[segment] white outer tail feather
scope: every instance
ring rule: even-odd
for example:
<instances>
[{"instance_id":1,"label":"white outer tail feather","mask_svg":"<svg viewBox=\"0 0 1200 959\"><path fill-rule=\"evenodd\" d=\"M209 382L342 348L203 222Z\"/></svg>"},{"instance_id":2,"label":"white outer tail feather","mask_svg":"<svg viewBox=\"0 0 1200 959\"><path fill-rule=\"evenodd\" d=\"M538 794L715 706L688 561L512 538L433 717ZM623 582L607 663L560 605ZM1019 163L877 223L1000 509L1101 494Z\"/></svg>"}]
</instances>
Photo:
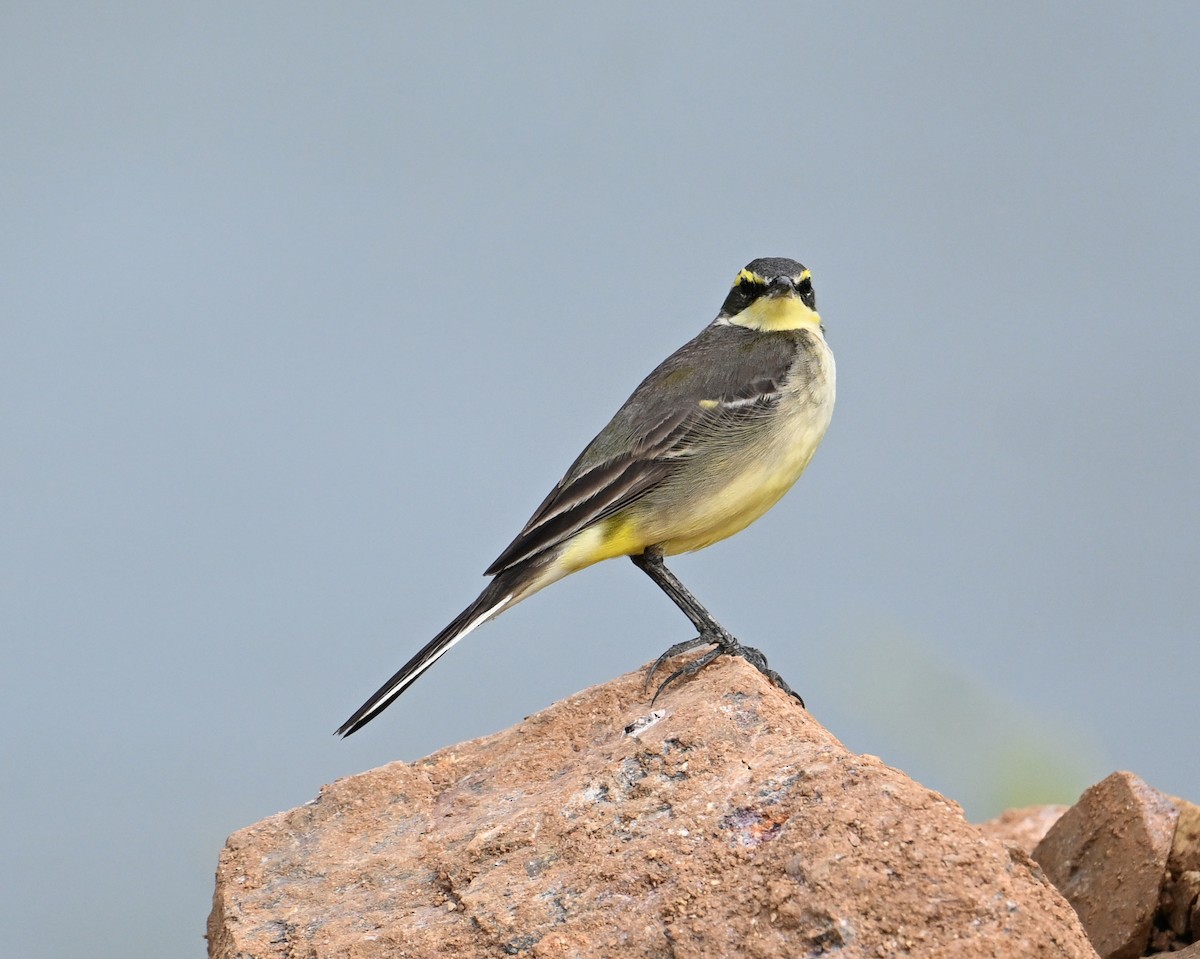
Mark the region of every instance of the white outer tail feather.
<instances>
[{"instance_id":1,"label":"white outer tail feather","mask_svg":"<svg viewBox=\"0 0 1200 959\"><path fill-rule=\"evenodd\" d=\"M485 621L502 611L513 599L516 593L509 593L495 604L477 616L446 643L434 651L410 673L398 681L391 687L361 716L357 724L361 725L388 705L450 649Z\"/></svg>"}]
</instances>

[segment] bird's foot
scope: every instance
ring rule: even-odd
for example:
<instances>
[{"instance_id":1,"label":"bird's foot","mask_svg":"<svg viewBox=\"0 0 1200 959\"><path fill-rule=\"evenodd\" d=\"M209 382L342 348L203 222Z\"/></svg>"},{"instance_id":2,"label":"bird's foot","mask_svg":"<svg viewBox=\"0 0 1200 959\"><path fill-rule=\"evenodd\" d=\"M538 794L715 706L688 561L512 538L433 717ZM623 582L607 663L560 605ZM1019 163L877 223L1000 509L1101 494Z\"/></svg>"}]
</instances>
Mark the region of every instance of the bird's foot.
<instances>
[{"instance_id":1,"label":"bird's foot","mask_svg":"<svg viewBox=\"0 0 1200 959\"><path fill-rule=\"evenodd\" d=\"M678 681L695 675L721 655L740 656L766 676L775 686L794 698L804 707L804 701L777 672L769 667L765 655L756 648L743 645L727 631L704 631L695 638L671 646L658 658L648 671L644 688L648 690L651 681L666 660L702 645L714 645L712 649L671 673L659 685L651 702L651 707L667 687Z\"/></svg>"},{"instance_id":2,"label":"bird's foot","mask_svg":"<svg viewBox=\"0 0 1200 959\"><path fill-rule=\"evenodd\" d=\"M648 690L652 680L663 664L667 660L702 645L718 643L718 647L714 652L719 655L721 647L718 640L702 634L690 640L674 644L661 654L647 672L644 684L644 692ZM684 669L691 670L685 674L682 669L669 675L665 681L659 686L651 705L663 691L666 686L681 676L694 674L700 667L692 668L693 664L689 664ZM699 658L705 660L705 665L711 661L709 654Z\"/></svg>"},{"instance_id":3,"label":"bird's foot","mask_svg":"<svg viewBox=\"0 0 1200 959\"><path fill-rule=\"evenodd\" d=\"M740 656L753 666L761 673L774 685L782 691L796 699L800 706L806 708L804 701L800 694L793 690L778 672L768 666L766 655L756 648L745 646L739 643L737 649L727 651L732 655Z\"/></svg>"}]
</instances>

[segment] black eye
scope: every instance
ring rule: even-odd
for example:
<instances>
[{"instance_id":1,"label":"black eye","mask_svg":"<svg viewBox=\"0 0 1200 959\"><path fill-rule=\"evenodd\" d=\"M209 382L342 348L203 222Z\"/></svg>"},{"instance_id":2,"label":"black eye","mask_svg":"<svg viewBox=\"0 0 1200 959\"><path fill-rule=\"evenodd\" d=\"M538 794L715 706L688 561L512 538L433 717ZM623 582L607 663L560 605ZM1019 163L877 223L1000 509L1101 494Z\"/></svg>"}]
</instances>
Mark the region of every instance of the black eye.
<instances>
[{"instance_id":1,"label":"black eye","mask_svg":"<svg viewBox=\"0 0 1200 959\"><path fill-rule=\"evenodd\" d=\"M762 288L760 284L748 278L742 278L738 285L739 291L744 295L748 297L755 297L760 293Z\"/></svg>"},{"instance_id":2,"label":"black eye","mask_svg":"<svg viewBox=\"0 0 1200 959\"><path fill-rule=\"evenodd\" d=\"M815 295L812 284L811 278L805 277L796 285L796 289L803 303L811 309L815 309Z\"/></svg>"}]
</instances>

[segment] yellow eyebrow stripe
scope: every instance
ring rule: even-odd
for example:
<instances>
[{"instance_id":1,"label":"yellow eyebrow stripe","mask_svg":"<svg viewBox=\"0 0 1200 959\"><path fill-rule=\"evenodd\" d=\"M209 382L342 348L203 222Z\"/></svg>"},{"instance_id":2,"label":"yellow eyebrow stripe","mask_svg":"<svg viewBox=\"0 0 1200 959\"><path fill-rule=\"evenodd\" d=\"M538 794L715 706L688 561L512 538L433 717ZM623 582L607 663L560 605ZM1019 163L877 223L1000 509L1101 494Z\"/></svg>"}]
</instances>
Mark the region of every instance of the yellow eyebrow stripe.
<instances>
[{"instance_id":1,"label":"yellow eyebrow stripe","mask_svg":"<svg viewBox=\"0 0 1200 959\"><path fill-rule=\"evenodd\" d=\"M764 277L748 269L743 268L736 277L733 286L737 286L743 282L747 282L758 285L766 286L767 282ZM811 280L811 271L806 268L799 274L792 277L794 283L798 284L805 280Z\"/></svg>"}]
</instances>

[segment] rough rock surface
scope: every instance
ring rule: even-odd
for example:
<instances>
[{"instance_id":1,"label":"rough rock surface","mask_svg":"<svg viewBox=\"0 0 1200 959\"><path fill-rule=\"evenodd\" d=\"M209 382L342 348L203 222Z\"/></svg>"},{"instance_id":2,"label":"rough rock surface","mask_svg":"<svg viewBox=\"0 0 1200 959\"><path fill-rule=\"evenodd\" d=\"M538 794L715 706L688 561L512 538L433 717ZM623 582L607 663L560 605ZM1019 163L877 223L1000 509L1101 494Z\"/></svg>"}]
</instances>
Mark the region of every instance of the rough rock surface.
<instances>
[{"instance_id":1,"label":"rough rock surface","mask_svg":"<svg viewBox=\"0 0 1200 959\"><path fill-rule=\"evenodd\" d=\"M1152 959L1165 959L1166 956L1170 959L1200 959L1200 942L1186 947L1177 951L1161 952L1153 954Z\"/></svg>"},{"instance_id":2,"label":"rough rock surface","mask_svg":"<svg viewBox=\"0 0 1200 959\"><path fill-rule=\"evenodd\" d=\"M1147 953L1179 813L1166 797L1129 772L1117 772L1086 790L1079 800L1053 825L1032 855L1075 908L1097 952L1105 959L1135 959Z\"/></svg>"},{"instance_id":3,"label":"rough rock surface","mask_svg":"<svg viewBox=\"0 0 1200 959\"><path fill-rule=\"evenodd\" d=\"M807 713L741 660L723 658L695 678L668 691L651 715L639 672L584 691L501 733L452 747L412 764L397 762L326 786L313 802L235 833L221 855L208 935L210 955L219 959L356 957L724 957L1008 957L1095 957L1073 911L1029 859L968 825L957 806L872 757L851 754Z\"/></svg>"},{"instance_id":4,"label":"rough rock surface","mask_svg":"<svg viewBox=\"0 0 1200 959\"><path fill-rule=\"evenodd\" d=\"M1200 940L1200 806L1172 796L1170 801L1179 814L1160 897L1159 910L1151 940L1154 949L1166 952ZM1200 959L1200 946L1195 950Z\"/></svg>"},{"instance_id":5,"label":"rough rock surface","mask_svg":"<svg viewBox=\"0 0 1200 959\"><path fill-rule=\"evenodd\" d=\"M1030 855L1049 830L1069 807L1064 805L1043 805L1009 809L992 819L978 824L978 828L987 836L1013 846Z\"/></svg>"}]
</instances>

